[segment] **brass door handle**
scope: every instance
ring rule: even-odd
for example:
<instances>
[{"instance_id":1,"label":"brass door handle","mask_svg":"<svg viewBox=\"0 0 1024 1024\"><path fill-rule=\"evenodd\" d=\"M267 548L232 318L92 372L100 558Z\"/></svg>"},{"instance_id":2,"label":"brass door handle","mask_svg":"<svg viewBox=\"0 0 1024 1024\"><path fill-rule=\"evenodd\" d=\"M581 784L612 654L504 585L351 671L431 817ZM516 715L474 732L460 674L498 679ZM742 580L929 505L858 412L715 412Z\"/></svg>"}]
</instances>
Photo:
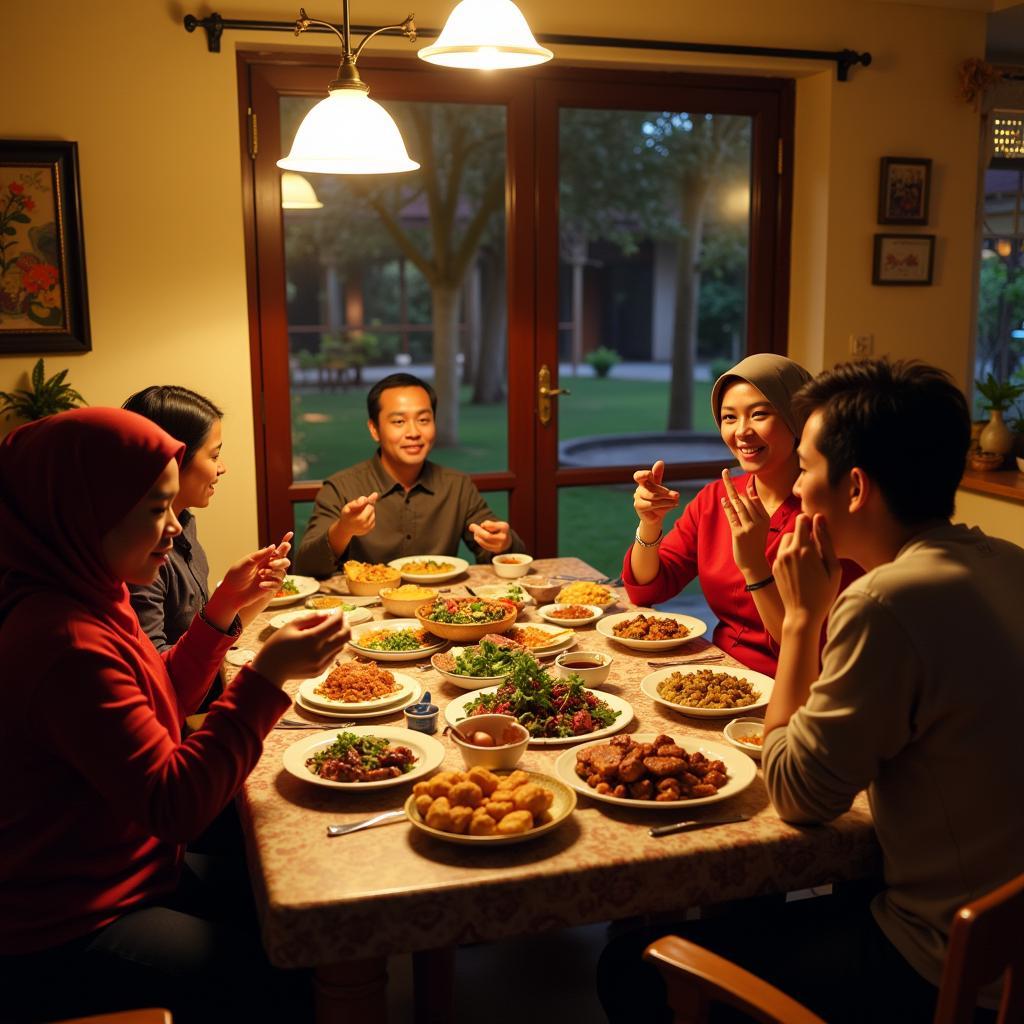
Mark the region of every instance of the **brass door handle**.
<instances>
[{"instance_id":1,"label":"brass door handle","mask_svg":"<svg viewBox=\"0 0 1024 1024\"><path fill-rule=\"evenodd\" d=\"M571 395L570 390L559 387L551 387L551 374L548 366L544 363L538 373L537 404L538 417L542 425L547 426L551 420L552 398L561 395Z\"/></svg>"}]
</instances>

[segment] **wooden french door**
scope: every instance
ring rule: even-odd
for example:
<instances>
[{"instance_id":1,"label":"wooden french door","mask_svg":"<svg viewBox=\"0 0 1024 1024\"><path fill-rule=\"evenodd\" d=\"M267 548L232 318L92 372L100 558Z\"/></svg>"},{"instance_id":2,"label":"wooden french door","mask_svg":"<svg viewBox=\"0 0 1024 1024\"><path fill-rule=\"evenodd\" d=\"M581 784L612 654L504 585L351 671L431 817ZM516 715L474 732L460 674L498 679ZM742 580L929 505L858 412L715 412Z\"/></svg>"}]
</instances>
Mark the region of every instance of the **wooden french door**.
<instances>
[{"instance_id":1,"label":"wooden french door","mask_svg":"<svg viewBox=\"0 0 1024 1024\"><path fill-rule=\"evenodd\" d=\"M744 271L746 315L735 344L743 351L784 350L788 280L788 174L783 156L792 136L792 86L786 81L548 68L486 76L427 68L413 61L362 61L373 98L383 103L477 104L502 111L505 134L504 221L507 387L505 436L489 441L494 448L485 469L472 475L483 492L506 492L509 519L537 556L557 553L559 489L627 483L635 466L612 456L602 465L588 468L563 464L559 444L560 404L573 398L556 397L546 424L539 420L538 375L547 366L554 387L565 359L565 233L560 230L560 191L569 187L560 178L560 121L571 111L647 111L652 124L672 111L700 111L702 116L746 118L749 147L749 234ZM336 62L323 53L281 58L242 53L238 62L253 388L261 538L265 540L293 527L297 505L313 500L322 478L340 465L303 466L294 404L306 401L294 383L305 372L297 361L294 323L289 325L290 277L281 197L282 113L291 97L321 98ZM600 252L600 238L591 244L587 265L598 273L623 271L627 292L648 271L631 266L629 254ZM674 480L708 475L708 463L689 459L671 464ZM615 423L615 395L625 389L613 379L608 393L608 432L628 429L629 423ZM626 187L625 207L615 214L637 234ZM663 252L675 245L669 233L658 243L641 242L641 248ZM631 354L630 366L643 372L653 353ZM578 347L585 330L577 321L573 345ZM355 420L339 430L362 431ZM601 281L589 282L590 292L601 292ZM582 138L602 138L599 126ZM403 213L415 219L415 201Z\"/></svg>"}]
</instances>

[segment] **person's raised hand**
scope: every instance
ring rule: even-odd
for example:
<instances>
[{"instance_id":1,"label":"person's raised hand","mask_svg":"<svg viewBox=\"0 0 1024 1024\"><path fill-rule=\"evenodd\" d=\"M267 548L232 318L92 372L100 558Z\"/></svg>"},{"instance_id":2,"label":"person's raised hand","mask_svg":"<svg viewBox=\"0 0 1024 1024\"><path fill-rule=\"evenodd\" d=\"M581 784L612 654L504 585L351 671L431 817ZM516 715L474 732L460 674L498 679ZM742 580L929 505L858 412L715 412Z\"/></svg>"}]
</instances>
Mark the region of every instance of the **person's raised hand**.
<instances>
[{"instance_id":1,"label":"person's raised hand","mask_svg":"<svg viewBox=\"0 0 1024 1024\"><path fill-rule=\"evenodd\" d=\"M511 543L511 536L509 523L501 521L486 520L478 524L474 523L469 524L469 530L477 544L482 548L494 554L498 554L507 550Z\"/></svg>"},{"instance_id":2,"label":"person's raised hand","mask_svg":"<svg viewBox=\"0 0 1024 1024\"><path fill-rule=\"evenodd\" d=\"M665 487L662 482L665 468L664 460L657 460L649 470L640 470L634 473L633 478L637 485L633 498L634 508L641 522L648 523L660 527L665 515L679 504L679 492Z\"/></svg>"},{"instance_id":3,"label":"person's raised hand","mask_svg":"<svg viewBox=\"0 0 1024 1024\"><path fill-rule=\"evenodd\" d=\"M360 496L345 504L339 514L339 520L344 531L351 536L363 536L371 532L375 525L375 505L379 495L376 491L367 496Z\"/></svg>"},{"instance_id":4,"label":"person's raised hand","mask_svg":"<svg viewBox=\"0 0 1024 1024\"><path fill-rule=\"evenodd\" d=\"M208 602L204 611L208 620L222 630L226 630L235 616L242 609L265 597L272 598L280 588L290 564L288 559L279 555L279 545L270 545L244 557L232 565L225 573L223 579Z\"/></svg>"},{"instance_id":5,"label":"person's raised hand","mask_svg":"<svg viewBox=\"0 0 1024 1024\"><path fill-rule=\"evenodd\" d=\"M765 551L769 532L770 518L756 490L756 478L752 476L742 494L736 490L728 469L723 469L722 476L726 494L721 500L723 510L730 528L734 558L737 567L750 584L770 576L770 570Z\"/></svg>"},{"instance_id":6,"label":"person's raised hand","mask_svg":"<svg viewBox=\"0 0 1024 1024\"><path fill-rule=\"evenodd\" d=\"M820 629L838 593L841 579L841 566L835 552L824 516L817 514L812 518L801 513L797 518L794 531L782 538L773 568L776 584L785 608L786 619Z\"/></svg>"},{"instance_id":7,"label":"person's raised hand","mask_svg":"<svg viewBox=\"0 0 1024 1024\"><path fill-rule=\"evenodd\" d=\"M262 647L252 662L252 668L279 688L289 679L314 677L327 669L341 651L349 636L349 629L342 612L311 612L309 616L293 620L278 630Z\"/></svg>"},{"instance_id":8,"label":"person's raised hand","mask_svg":"<svg viewBox=\"0 0 1024 1024\"><path fill-rule=\"evenodd\" d=\"M274 555L269 564L273 575L266 575L265 583L276 582L273 587L265 586L258 597L244 606L244 612L240 612L244 623L249 621L266 608L276 595L285 579L290 563L287 557L292 547L293 532L288 531L283 536L280 542L276 545Z\"/></svg>"}]
</instances>

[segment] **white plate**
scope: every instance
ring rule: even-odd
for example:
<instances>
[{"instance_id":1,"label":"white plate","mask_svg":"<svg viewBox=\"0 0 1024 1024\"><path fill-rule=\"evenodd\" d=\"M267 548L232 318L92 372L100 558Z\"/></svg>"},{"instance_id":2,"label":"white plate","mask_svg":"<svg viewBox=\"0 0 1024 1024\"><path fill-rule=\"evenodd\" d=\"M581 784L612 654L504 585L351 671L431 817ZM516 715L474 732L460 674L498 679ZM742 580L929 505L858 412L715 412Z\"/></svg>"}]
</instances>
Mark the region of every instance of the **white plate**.
<instances>
[{"instance_id":1,"label":"white plate","mask_svg":"<svg viewBox=\"0 0 1024 1024\"><path fill-rule=\"evenodd\" d=\"M707 630L706 624L697 618L682 614L654 611L650 609L640 609L633 611L606 616L597 623L597 631L609 639L626 647L644 651L658 651L680 646L702 636ZM674 619L689 630L685 637L659 640L644 640L623 638L614 634L613 628L617 625L635 618L641 614L651 617Z\"/></svg>"},{"instance_id":2,"label":"white plate","mask_svg":"<svg viewBox=\"0 0 1024 1024\"><path fill-rule=\"evenodd\" d=\"M374 726L366 725L314 733L304 737L287 748L283 756L284 767L290 774L304 781L329 788L351 791L382 789L412 782L430 773L442 763L445 755L445 747L433 737L407 729L390 726ZM410 747L417 759L410 771L395 778L372 782L341 783L323 779L308 769L305 763L307 758L331 745L342 731L362 736L372 736L389 740L393 745Z\"/></svg>"},{"instance_id":3,"label":"white plate","mask_svg":"<svg viewBox=\"0 0 1024 1024\"><path fill-rule=\"evenodd\" d=\"M634 714L632 706L622 698L610 693L588 690L610 707L611 710L621 712L612 725L583 735L555 738L530 738L529 746L558 746L577 745L584 742L612 735L622 730L633 720ZM445 709L445 718L448 724L454 727L467 718L465 706L481 695L496 692L500 687L494 686L466 694L451 701Z\"/></svg>"},{"instance_id":4,"label":"white plate","mask_svg":"<svg viewBox=\"0 0 1024 1024\"><path fill-rule=\"evenodd\" d=\"M413 583L425 584L438 583L451 579L465 572L468 568L468 561L457 557L444 555L416 555L395 559L387 563L392 568L401 572L403 579ZM428 561L430 560L441 562L451 565L451 569L438 572L406 572L403 567L409 563Z\"/></svg>"},{"instance_id":5,"label":"white plate","mask_svg":"<svg viewBox=\"0 0 1024 1024\"><path fill-rule=\"evenodd\" d=\"M437 663L436 659L443 656L443 654L436 654L431 656L431 664L434 670L445 679L464 690L476 690L486 687L498 685L507 678L507 674L484 677L476 677L457 674L441 667ZM452 654L455 648L445 653Z\"/></svg>"},{"instance_id":6,"label":"white plate","mask_svg":"<svg viewBox=\"0 0 1024 1024\"><path fill-rule=\"evenodd\" d=\"M381 601L379 594L369 595L357 595L336 591L326 591L332 596L338 596L343 598L346 603L351 604L357 607L365 607L375 605L379 605Z\"/></svg>"},{"instance_id":7,"label":"white plate","mask_svg":"<svg viewBox=\"0 0 1024 1024\"><path fill-rule=\"evenodd\" d=\"M690 717L705 718L728 718L766 707L770 699L774 683L772 678L750 669L730 666L721 666L695 665L691 667L684 665L657 670L644 677L640 685L641 691L657 703L667 709ZM683 706L670 701L658 694L657 687L659 682L677 672L684 675L694 673L702 669L729 674L749 682L756 692L760 692L760 697L755 703L738 707L716 709Z\"/></svg>"},{"instance_id":8,"label":"white plate","mask_svg":"<svg viewBox=\"0 0 1024 1024\"><path fill-rule=\"evenodd\" d=\"M295 699L296 705L312 715L330 719L335 718L340 720L357 719L370 719L382 717L400 712L420 699L419 693L413 693L398 703L392 703L374 710L362 711L339 710L335 711L309 704L297 693Z\"/></svg>"},{"instance_id":9,"label":"white plate","mask_svg":"<svg viewBox=\"0 0 1024 1024\"><path fill-rule=\"evenodd\" d=\"M586 742L562 753L555 761L554 772L556 777L580 793L600 802L643 810L674 810L719 802L731 798L746 789L756 778L757 768L751 759L726 745L689 736L675 737L689 754L699 750L710 760L721 760L726 766L728 777L727 782L715 795L675 801L640 800L616 797L609 794L601 794L589 786L585 780L578 777L575 772L576 756L579 751L598 744ZM659 733L637 733L630 738L639 743L651 742Z\"/></svg>"},{"instance_id":10,"label":"white plate","mask_svg":"<svg viewBox=\"0 0 1024 1024\"><path fill-rule=\"evenodd\" d=\"M510 580L507 585L492 584L472 587L473 593L478 597L489 600L496 600L504 598L524 606L534 604L534 599L523 589L519 587L521 596L517 598L508 595L509 590L516 585L516 580Z\"/></svg>"},{"instance_id":11,"label":"white plate","mask_svg":"<svg viewBox=\"0 0 1024 1024\"><path fill-rule=\"evenodd\" d=\"M605 609L596 605L586 605L580 606L590 609L590 617L579 619L562 619L552 616L551 612L568 605L557 603L552 603L537 608L537 614L547 622L562 628L579 628L594 622L601 618L605 614Z\"/></svg>"},{"instance_id":12,"label":"white plate","mask_svg":"<svg viewBox=\"0 0 1024 1024\"><path fill-rule=\"evenodd\" d=\"M392 707L408 701L410 694L414 695L414 699L418 699L421 689L419 682L410 676L399 672L392 672L398 690L373 700L357 702L344 702L330 699L316 693L316 688L322 684L333 670L335 665L318 676L304 680L300 683L298 694L302 699L305 706L319 711L323 709L345 713L354 712L392 710Z\"/></svg>"},{"instance_id":13,"label":"white plate","mask_svg":"<svg viewBox=\"0 0 1024 1024\"><path fill-rule=\"evenodd\" d=\"M553 636L561 635L561 637L548 644L526 648L535 655L545 655L563 651L574 645L577 639L573 630L569 627L562 626L558 627L543 623L527 622L509 629L505 634L509 639L514 640L513 634L515 629L534 629L548 633Z\"/></svg>"},{"instance_id":14,"label":"white plate","mask_svg":"<svg viewBox=\"0 0 1024 1024\"><path fill-rule=\"evenodd\" d=\"M407 628L416 631L424 629L417 619L395 619L378 622L367 623L353 629L349 646L359 654L380 661L406 661L417 660L441 650L447 642L439 637L436 644L411 651L382 651L359 646L359 638L367 633L384 629L399 631Z\"/></svg>"},{"instance_id":15,"label":"white plate","mask_svg":"<svg viewBox=\"0 0 1024 1024\"><path fill-rule=\"evenodd\" d=\"M292 580L297 588L298 593L272 598L267 607L275 608L289 605L317 593L320 587L320 581L310 577L293 575L289 575L285 578Z\"/></svg>"},{"instance_id":16,"label":"white plate","mask_svg":"<svg viewBox=\"0 0 1024 1024\"><path fill-rule=\"evenodd\" d=\"M314 609L305 608L281 613L270 619L269 624L276 630L296 619L312 615L321 614L325 611L331 612L336 609L328 609L322 611ZM347 624L351 626L371 620L373 614L366 608L356 608L351 611L345 612Z\"/></svg>"},{"instance_id":17,"label":"white plate","mask_svg":"<svg viewBox=\"0 0 1024 1024\"><path fill-rule=\"evenodd\" d=\"M415 808L415 795L410 795L405 804L405 809L411 824L421 831L443 841L467 845L505 845L527 841L548 833L569 817L576 805L576 795L572 788L565 785L562 781L541 773L526 771L528 781L543 786L554 794L554 800L550 809L551 820L526 832L509 835L476 836L465 834L448 833L428 826ZM502 771L496 774L504 776L510 773Z\"/></svg>"}]
</instances>

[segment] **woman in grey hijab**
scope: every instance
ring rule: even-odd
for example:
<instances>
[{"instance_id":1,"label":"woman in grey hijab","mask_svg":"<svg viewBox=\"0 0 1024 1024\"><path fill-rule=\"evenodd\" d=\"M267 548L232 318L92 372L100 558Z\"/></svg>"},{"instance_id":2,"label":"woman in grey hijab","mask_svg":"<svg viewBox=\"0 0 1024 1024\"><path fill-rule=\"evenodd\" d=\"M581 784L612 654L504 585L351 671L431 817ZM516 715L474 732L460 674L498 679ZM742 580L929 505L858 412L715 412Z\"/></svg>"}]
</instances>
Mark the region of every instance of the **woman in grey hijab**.
<instances>
[{"instance_id":1,"label":"woman in grey hijab","mask_svg":"<svg viewBox=\"0 0 1024 1024\"><path fill-rule=\"evenodd\" d=\"M781 537L793 529L801 504L791 491L799 473L796 447L803 424L795 417L791 398L812 376L790 358L763 352L744 359L716 380L710 399L723 440L739 463L740 475L733 481L728 469L696 495L666 534L663 526L666 515L679 504L679 493L663 484L664 461L635 473L634 507L640 520L634 541L624 559L623 577L631 602L648 607L671 599L698 575L707 602L719 620L713 633L713 643L745 665L774 677L783 610L771 570ZM843 588L860 573L852 564L844 563Z\"/></svg>"}]
</instances>

